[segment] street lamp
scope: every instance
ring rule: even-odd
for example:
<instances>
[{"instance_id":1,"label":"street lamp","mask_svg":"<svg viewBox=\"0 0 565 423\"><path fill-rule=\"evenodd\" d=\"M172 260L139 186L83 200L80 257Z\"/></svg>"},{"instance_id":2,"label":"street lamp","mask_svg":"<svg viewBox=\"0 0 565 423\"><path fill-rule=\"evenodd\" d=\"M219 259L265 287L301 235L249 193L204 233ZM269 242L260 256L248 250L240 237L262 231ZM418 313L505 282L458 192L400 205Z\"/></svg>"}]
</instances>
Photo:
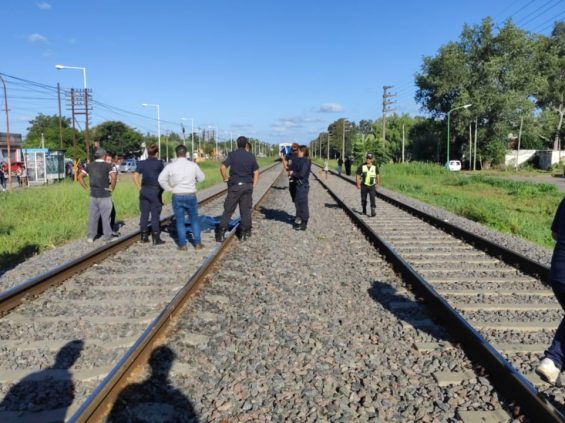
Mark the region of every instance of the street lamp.
<instances>
[{"instance_id":1,"label":"street lamp","mask_svg":"<svg viewBox=\"0 0 565 423\"><path fill-rule=\"evenodd\" d=\"M451 112L452 112L459 109L465 109L469 108L473 104L467 104L462 106L456 107L448 111L447 115L448 119L447 126L447 152L446 167L449 168L450 154L450 116Z\"/></svg>"},{"instance_id":2,"label":"street lamp","mask_svg":"<svg viewBox=\"0 0 565 423\"><path fill-rule=\"evenodd\" d=\"M83 74L83 79L84 87L85 91L87 87L86 74L86 68L84 67L64 66L66 65L57 64L59 65L55 65L55 68L59 70L66 69L71 69L82 70Z\"/></svg>"},{"instance_id":3,"label":"street lamp","mask_svg":"<svg viewBox=\"0 0 565 423\"><path fill-rule=\"evenodd\" d=\"M187 118L181 117L181 120L184 121L190 119L191 121L191 160L194 160L194 119L192 118ZM184 126L183 128L183 139L184 137Z\"/></svg>"},{"instance_id":4,"label":"street lamp","mask_svg":"<svg viewBox=\"0 0 565 423\"><path fill-rule=\"evenodd\" d=\"M156 107L157 111L157 123L158 141L158 145L159 153L161 156L161 146L160 127L160 105L158 104L142 103L143 108L144 107Z\"/></svg>"}]
</instances>

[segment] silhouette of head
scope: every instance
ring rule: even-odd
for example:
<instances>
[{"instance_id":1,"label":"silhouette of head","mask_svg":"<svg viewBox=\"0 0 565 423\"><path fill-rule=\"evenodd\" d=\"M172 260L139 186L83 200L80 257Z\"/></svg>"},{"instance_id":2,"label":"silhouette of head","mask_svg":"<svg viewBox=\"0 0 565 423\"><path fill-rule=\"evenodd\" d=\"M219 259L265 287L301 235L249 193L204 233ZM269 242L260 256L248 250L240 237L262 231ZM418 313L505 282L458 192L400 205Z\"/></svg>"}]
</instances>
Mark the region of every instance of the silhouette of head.
<instances>
[{"instance_id":1,"label":"silhouette of head","mask_svg":"<svg viewBox=\"0 0 565 423\"><path fill-rule=\"evenodd\" d=\"M152 377L162 379L167 379L169 372L176 357L175 352L166 346L158 346L151 354L149 360L149 364L152 370Z\"/></svg>"},{"instance_id":2,"label":"silhouette of head","mask_svg":"<svg viewBox=\"0 0 565 423\"><path fill-rule=\"evenodd\" d=\"M55 361L54 368L63 369L67 369L71 367L76 361L79 358L84 347L84 342L81 340L75 340L68 343L64 346L61 349L57 354Z\"/></svg>"}]
</instances>

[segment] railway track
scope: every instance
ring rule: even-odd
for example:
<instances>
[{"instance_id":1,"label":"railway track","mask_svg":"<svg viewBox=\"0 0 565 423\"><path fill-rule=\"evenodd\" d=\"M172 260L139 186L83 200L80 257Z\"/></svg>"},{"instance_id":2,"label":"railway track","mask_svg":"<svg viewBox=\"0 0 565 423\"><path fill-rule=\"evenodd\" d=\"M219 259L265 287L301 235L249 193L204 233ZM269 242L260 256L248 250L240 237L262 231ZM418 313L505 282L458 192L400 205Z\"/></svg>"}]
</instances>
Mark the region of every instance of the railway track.
<instances>
[{"instance_id":1,"label":"railway track","mask_svg":"<svg viewBox=\"0 0 565 423\"><path fill-rule=\"evenodd\" d=\"M60 421L68 418L113 369L115 365L156 323L163 309L173 301L186 286L187 280L206 269L222 249L215 241L212 226L202 233L204 249L197 251L178 251L172 239L168 237L165 245L157 247L134 242L139 238L139 231L134 232L111 244L101 247L82 257L37 277L0 295L0 309L3 315L0 321L0 397L4 399L0 405L0 421ZM223 190L219 190L200 202L200 215L219 216L223 210ZM255 195L262 196L280 173L280 165L275 164L264 170Z\"/></svg>"},{"instance_id":2,"label":"railway track","mask_svg":"<svg viewBox=\"0 0 565 423\"><path fill-rule=\"evenodd\" d=\"M377 218L361 215L359 192L354 187L352 178L334 175L324 182L354 220L358 221L367 235L395 264L398 270L411 280L416 292L437 310L441 319L459 333L460 340L478 363L484 363L498 389L508 398L516 399L534 421L563 421L564 399L562 388L549 386L533 372L547 346L563 314L547 283L547 267L526 258L505 248L412 208L379 192L377 202ZM435 324L429 319L424 319L417 324L423 327ZM437 347L433 345L415 345L422 350Z\"/></svg>"},{"instance_id":3,"label":"railway track","mask_svg":"<svg viewBox=\"0 0 565 423\"><path fill-rule=\"evenodd\" d=\"M308 232L290 230L292 206L285 190L286 178L282 177L255 213L253 238L240 248L228 249L213 270L213 278L204 275L193 281L194 285L204 282L187 307L181 301L173 308L177 314L162 316L170 324L138 353L136 361L119 363L114 371L122 373L113 380L105 380L74 416L75 421L208 421L252 422L271 421L414 421L507 421L508 417L491 385L471 363L460 348L444 346L423 351L414 350L413 345L454 343L455 339L438 324L421 325L430 315L390 266L376 251L320 186L314 183L311 192L313 211ZM473 381L453 384L447 379L458 373L471 377Z\"/></svg>"}]
</instances>

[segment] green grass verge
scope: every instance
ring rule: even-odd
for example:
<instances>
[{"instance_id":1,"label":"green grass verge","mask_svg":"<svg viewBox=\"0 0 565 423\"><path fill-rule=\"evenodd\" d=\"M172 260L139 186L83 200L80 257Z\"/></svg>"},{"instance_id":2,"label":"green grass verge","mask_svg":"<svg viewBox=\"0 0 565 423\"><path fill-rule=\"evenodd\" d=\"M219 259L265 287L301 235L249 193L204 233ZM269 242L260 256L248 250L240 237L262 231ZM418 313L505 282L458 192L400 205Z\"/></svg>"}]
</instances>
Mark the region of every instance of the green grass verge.
<instances>
[{"instance_id":1,"label":"green grass verge","mask_svg":"<svg viewBox=\"0 0 565 423\"><path fill-rule=\"evenodd\" d=\"M0 269L5 269L13 266L34 254L78 238L85 236L88 213L89 196L77 183L65 181L51 185L34 187L9 193L0 193ZM139 214L139 195L130 174L121 174L113 198L117 213L116 220L123 220ZM206 176L206 180L197 185L200 190L221 182L218 162L204 161L199 164ZM259 158L260 167L273 162L273 158ZM166 204L170 202L171 195L166 193L163 200Z\"/></svg>"},{"instance_id":2,"label":"green grass verge","mask_svg":"<svg viewBox=\"0 0 565 423\"><path fill-rule=\"evenodd\" d=\"M531 241L542 246L551 248L554 244L551 235L550 226L557 207L563 196L555 186L551 184L518 181L479 174L470 176L449 171L437 165L420 163L388 164L381 167L382 183L384 187L397 191L432 205L440 207L504 233L513 234Z\"/></svg>"}]
</instances>

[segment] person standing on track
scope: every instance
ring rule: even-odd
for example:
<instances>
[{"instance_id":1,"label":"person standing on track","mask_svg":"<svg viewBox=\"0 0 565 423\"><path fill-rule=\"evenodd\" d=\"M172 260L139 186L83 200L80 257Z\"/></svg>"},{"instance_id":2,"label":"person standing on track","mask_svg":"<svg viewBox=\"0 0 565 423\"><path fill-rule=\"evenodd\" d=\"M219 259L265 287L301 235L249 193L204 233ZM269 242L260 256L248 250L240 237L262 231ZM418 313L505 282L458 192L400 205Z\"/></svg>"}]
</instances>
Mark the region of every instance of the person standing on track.
<instances>
[{"instance_id":1,"label":"person standing on track","mask_svg":"<svg viewBox=\"0 0 565 423\"><path fill-rule=\"evenodd\" d=\"M112 200L111 196L116 184L117 178L116 172L111 164L105 162L106 151L100 147L94 152L95 161L86 165L78 175L78 183L88 192L90 186L90 198L87 242L93 242L97 234L98 224L98 218L102 218L103 238L106 242L116 239L112 237L113 232L110 223L110 218L112 207ZM87 186L84 180L85 175L89 177L89 186Z\"/></svg>"},{"instance_id":2,"label":"person standing on track","mask_svg":"<svg viewBox=\"0 0 565 423\"><path fill-rule=\"evenodd\" d=\"M352 160L350 156L346 156L344 162L345 168L345 172L348 177L349 175L350 177L351 173Z\"/></svg>"},{"instance_id":3,"label":"person standing on track","mask_svg":"<svg viewBox=\"0 0 565 423\"><path fill-rule=\"evenodd\" d=\"M183 145L179 145L175 148L177 159L173 162L165 167L158 177L158 182L165 191L170 191L173 193L172 200L172 205L175 216L179 250L187 250L186 228L185 221L185 214L188 213L193 236L194 248L198 250L202 249L200 224L198 212L198 202L196 194L196 183L205 180L205 175L197 164L187 159L187 148Z\"/></svg>"},{"instance_id":4,"label":"person standing on track","mask_svg":"<svg viewBox=\"0 0 565 423\"><path fill-rule=\"evenodd\" d=\"M228 192L224 204L224 210L219 225L216 229L215 237L217 242L222 242L225 238L225 233L227 229L229 221L237 206L239 206L241 224L241 240L245 240L251 236L252 220L251 212L252 206L252 193L258 182L259 178L259 167L256 158L251 152L247 151L246 147L250 145L248 139L241 135L237 140L238 150L229 153L227 159L221 164L220 171L223 179L228 185ZM226 172L229 167L229 178Z\"/></svg>"},{"instance_id":5,"label":"person standing on track","mask_svg":"<svg viewBox=\"0 0 565 423\"><path fill-rule=\"evenodd\" d=\"M165 243L160 237L160 216L163 204L162 199L163 190L159 183L158 178L164 167L163 161L158 158L159 149L157 145L153 143L148 146L147 151L148 159L138 162L133 178L136 185L140 192L139 200L140 202L140 220L141 242L145 243L149 242L149 232L147 228L149 217L151 214L151 227L152 241L153 245L159 245Z\"/></svg>"},{"instance_id":6,"label":"person standing on track","mask_svg":"<svg viewBox=\"0 0 565 423\"><path fill-rule=\"evenodd\" d=\"M298 157L294 161L291 167L290 174L296 181L297 186L295 203L297 210L297 218L300 220L299 223L295 222L293 226L295 230L306 230L309 217L308 197L309 189L309 178L311 166L311 161L309 157L309 150L307 146L301 145L298 151Z\"/></svg>"},{"instance_id":7,"label":"person standing on track","mask_svg":"<svg viewBox=\"0 0 565 423\"><path fill-rule=\"evenodd\" d=\"M341 175L344 162L343 158L340 156L337 161L338 169L338 175Z\"/></svg>"},{"instance_id":8,"label":"person standing on track","mask_svg":"<svg viewBox=\"0 0 565 423\"><path fill-rule=\"evenodd\" d=\"M551 227L552 234L553 238L556 242L552 257L550 271L550 282L555 296L563 309L565 310L565 199L563 199L559 205ZM548 382L552 384L556 383L565 364L565 317L560 323L551 344L544 354L544 358L540 362L535 371L539 375ZM563 384L564 380L560 380L559 386Z\"/></svg>"},{"instance_id":9,"label":"person standing on track","mask_svg":"<svg viewBox=\"0 0 565 423\"><path fill-rule=\"evenodd\" d=\"M370 198L371 214L372 217L376 216L376 206L375 202L376 192L376 186L380 184L380 176L378 167L373 163L374 155L368 152L365 163L358 167L356 174L356 188L361 190L361 199L363 214L367 214L367 194Z\"/></svg>"},{"instance_id":10,"label":"person standing on track","mask_svg":"<svg viewBox=\"0 0 565 423\"><path fill-rule=\"evenodd\" d=\"M291 152L287 155L281 154L281 158L284 170L287 172L289 179L289 190L291 198L293 203L295 203L296 189L297 185L296 184L296 180L290 174L290 170L294 159L296 159L298 154L299 144L293 143L291 146ZM295 218L294 223L300 223L296 211L295 213ZM296 209L296 203L295 206Z\"/></svg>"}]
</instances>

